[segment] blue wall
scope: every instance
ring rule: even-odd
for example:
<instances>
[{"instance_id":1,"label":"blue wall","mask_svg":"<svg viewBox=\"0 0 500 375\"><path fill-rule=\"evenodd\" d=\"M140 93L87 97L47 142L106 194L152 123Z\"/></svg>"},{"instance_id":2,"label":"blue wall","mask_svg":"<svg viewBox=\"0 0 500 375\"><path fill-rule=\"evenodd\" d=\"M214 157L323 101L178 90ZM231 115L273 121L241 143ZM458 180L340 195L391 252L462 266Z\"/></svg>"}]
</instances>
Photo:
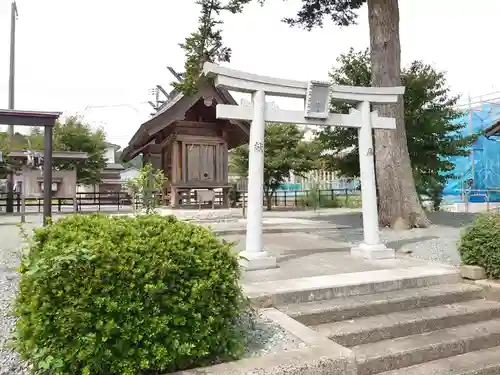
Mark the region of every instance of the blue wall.
<instances>
[{"instance_id":1,"label":"blue wall","mask_svg":"<svg viewBox=\"0 0 500 375\"><path fill-rule=\"evenodd\" d=\"M470 202L485 202L487 193L489 201L494 202L500 201L500 137L495 137L499 142L481 136L474 144L471 150L471 155L466 157L455 157L450 160L456 165L453 173L458 178L448 181L443 192L445 202L450 203L461 201L461 196L462 188L467 181L472 179L472 189L477 191L469 199ZM473 111L472 118L472 132L484 130L500 119L500 105L483 104L481 108ZM455 121L467 124L462 131L462 135L469 135L471 131L469 125L469 114L467 113L461 118ZM498 192L487 191L497 188Z\"/></svg>"}]
</instances>

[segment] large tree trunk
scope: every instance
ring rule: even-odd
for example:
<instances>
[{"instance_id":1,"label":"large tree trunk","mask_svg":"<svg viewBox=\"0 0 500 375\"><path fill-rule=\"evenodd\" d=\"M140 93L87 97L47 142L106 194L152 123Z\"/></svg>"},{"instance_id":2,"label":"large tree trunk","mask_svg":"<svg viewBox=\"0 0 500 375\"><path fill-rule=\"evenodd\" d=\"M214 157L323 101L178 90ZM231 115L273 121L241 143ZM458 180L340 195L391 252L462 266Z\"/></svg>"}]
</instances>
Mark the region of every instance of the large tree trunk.
<instances>
[{"instance_id":1,"label":"large tree trunk","mask_svg":"<svg viewBox=\"0 0 500 375\"><path fill-rule=\"evenodd\" d=\"M401 97L397 104L383 105L377 107L381 116L396 117L397 130L375 130L375 158L377 179L377 186L379 197L379 217L382 225L398 229L427 226L429 222L421 205L417 194L409 157L404 120L404 105ZM398 0L368 0L372 73L372 86L401 86L401 50L399 34L399 15Z\"/></svg>"}]
</instances>

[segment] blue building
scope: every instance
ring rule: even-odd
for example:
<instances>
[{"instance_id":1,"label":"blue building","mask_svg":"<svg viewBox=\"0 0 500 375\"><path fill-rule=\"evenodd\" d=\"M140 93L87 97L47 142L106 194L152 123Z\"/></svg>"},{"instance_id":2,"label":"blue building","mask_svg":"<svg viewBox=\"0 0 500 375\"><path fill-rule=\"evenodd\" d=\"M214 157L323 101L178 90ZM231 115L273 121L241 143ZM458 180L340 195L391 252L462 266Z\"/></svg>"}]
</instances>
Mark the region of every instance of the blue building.
<instances>
[{"instance_id":1,"label":"blue building","mask_svg":"<svg viewBox=\"0 0 500 375\"><path fill-rule=\"evenodd\" d=\"M500 202L500 103L482 104L455 121L467 124L462 130L462 135L466 136L478 132L483 133L473 145L470 155L465 157L455 157L451 160L455 165L454 174L456 178L448 182L443 191L444 203L454 203L467 201L472 202Z\"/></svg>"}]
</instances>

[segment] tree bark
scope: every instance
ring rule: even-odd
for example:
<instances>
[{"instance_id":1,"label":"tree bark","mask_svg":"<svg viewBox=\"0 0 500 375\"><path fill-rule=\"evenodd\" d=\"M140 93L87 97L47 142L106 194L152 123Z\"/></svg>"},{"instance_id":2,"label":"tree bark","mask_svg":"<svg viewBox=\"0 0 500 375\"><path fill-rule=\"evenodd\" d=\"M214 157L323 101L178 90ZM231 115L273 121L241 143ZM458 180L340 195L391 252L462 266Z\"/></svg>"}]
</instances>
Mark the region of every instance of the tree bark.
<instances>
[{"instance_id":1,"label":"tree bark","mask_svg":"<svg viewBox=\"0 0 500 375\"><path fill-rule=\"evenodd\" d=\"M375 129L375 157L377 180L377 188L379 196L379 218L382 225L398 229L429 226L429 222L421 205L414 182L408 150L404 119L404 108L403 97L395 104L377 106L380 116L395 117L397 126L396 130ZM372 73L372 86L384 87L401 85L401 49L399 33L399 15L398 0L368 0L368 8Z\"/></svg>"}]
</instances>

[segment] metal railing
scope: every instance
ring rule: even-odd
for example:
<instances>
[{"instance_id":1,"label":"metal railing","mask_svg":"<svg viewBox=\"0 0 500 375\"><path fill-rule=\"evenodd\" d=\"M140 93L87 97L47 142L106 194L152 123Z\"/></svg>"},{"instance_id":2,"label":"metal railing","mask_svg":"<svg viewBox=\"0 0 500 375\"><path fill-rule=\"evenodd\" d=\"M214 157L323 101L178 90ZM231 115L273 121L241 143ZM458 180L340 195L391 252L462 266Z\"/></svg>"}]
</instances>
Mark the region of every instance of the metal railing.
<instances>
[{"instance_id":1,"label":"metal railing","mask_svg":"<svg viewBox=\"0 0 500 375\"><path fill-rule=\"evenodd\" d=\"M77 193L76 197L64 198L52 198L52 211L57 212L86 211L119 210L124 207L132 206L132 200L129 194L122 192L93 192L89 193ZM43 210L43 198L35 197L24 197L19 193L14 193L14 212L19 213L24 212L28 213L32 212L41 213ZM5 213L7 205L7 193L0 193L0 212Z\"/></svg>"},{"instance_id":2,"label":"metal railing","mask_svg":"<svg viewBox=\"0 0 500 375\"><path fill-rule=\"evenodd\" d=\"M335 207L349 205L349 202L360 201L360 189L319 189L317 190L279 190L274 193L270 202L273 207L307 208L312 206L325 207ZM141 204L136 201L126 192L93 192L89 193L77 193L75 198L52 198L52 212L85 212L118 211L126 207L137 207ZM43 213L43 198L33 197L24 197L24 203L21 193L14 193L14 213ZM240 207L247 204L247 191L232 191L229 200L231 207ZM181 207L199 207L195 191L182 195ZM5 213L7 205L7 193L0 193L0 212ZM214 205L219 206L223 205L223 195L221 191L215 191ZM162 205L169 205L169 197L156 197ZM206 202L201 207L205 208L212 207L212 202ZM264 196L263 205L267 206L268 202Z\"/></svg>"}]
</instances>

